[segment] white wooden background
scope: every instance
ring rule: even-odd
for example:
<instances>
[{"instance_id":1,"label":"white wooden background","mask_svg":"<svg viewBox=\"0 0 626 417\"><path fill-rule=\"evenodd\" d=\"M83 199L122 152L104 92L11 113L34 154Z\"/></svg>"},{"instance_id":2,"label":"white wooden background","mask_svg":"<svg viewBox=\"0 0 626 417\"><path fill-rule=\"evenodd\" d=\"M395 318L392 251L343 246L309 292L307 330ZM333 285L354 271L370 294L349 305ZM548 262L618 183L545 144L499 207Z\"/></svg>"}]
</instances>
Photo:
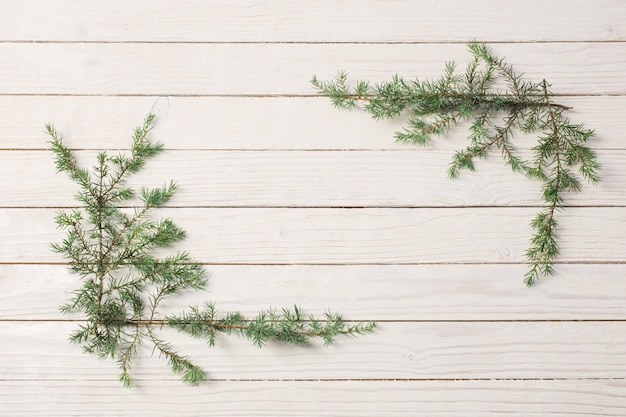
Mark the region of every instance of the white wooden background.
<instances>
[{"instance_id":1,"label":"white wooden background","mask_svg":"<svg viewBox=\"0 0 626 417\"><path fill-rule=\"evenodd\" d=\"M626 145L626 2L616 0L440 1L142 0L138 1L0 0L0 360L0 415L5 416L520 416L626 416ZM57 310L78 283L66 273L63 259L49 251L48 244L63 237L52 222L56 208L73 206L73 188L54 168L42 126L50 121L86 163L97 149L125 149L132 130L150 110L158 115L153 137L168 148L136 180L157 185L175 178L181 191L159 215L170 216L189 232L182 247L206 264L212 280L207 292L179 299L173 310L211 298L223 310L238 309L249 315L263 307L299 304L310 314L335 309L351 320L379 320L375 334L339 341L335 347L296 348L272 345L262 351L237 338L221 338L216 349L172 333L176 345L208 370L210 381L198 387L183 386L147 348L135 363L137 386L130 391L119 384L116 363L85 355L66 338L75 325ZM523 287L524 255L531 233L528 223L541 206L539 186L509 171L496 156L453 183L445 175L453 151L463 146L466 133L461 127L425 150L392 142L401 121L373 122L365 113L334 110L327 99L316 95L308 81L314 73L324 80L344 68L356 78L387 80L396 72L409 77L438 76L447 60L457 60L461 69L469 58L463 43L470 38L485 41L528 77L551 81L563 104L574 106L571 119L595 129L604 182L566 200L560 236L562 250L556 275L531 289Z\"/></svg>"}]
</instances>

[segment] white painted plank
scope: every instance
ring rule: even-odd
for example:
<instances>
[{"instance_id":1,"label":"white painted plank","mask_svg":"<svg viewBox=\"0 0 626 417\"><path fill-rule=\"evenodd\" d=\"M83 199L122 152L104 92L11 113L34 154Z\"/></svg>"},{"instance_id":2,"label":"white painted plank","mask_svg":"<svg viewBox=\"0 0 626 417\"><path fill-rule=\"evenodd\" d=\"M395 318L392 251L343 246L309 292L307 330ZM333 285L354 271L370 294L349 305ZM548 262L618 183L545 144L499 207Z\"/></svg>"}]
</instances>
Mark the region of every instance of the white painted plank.
<instances>
[{"instance_id":1,"label":"white painted plank","mask_svg":"<svg viewBox=\"0 0 626 417\"><path fill-rule=\"evenodd\" d=\"M494 40L537 41L623 40L626 29L622 16L626 13L624 4L615 0L605 0L592 3L561 0L548 2L533 0L524 2L524 7L516 7L511 2L483 1L478 5L450 0L436 2L388 2L377 0L295 2L286 0L267 2L243 1L201 1L143 0L130 3L116 0L103 4L96 1L83 1L78 4L68 0L49 2L42 0L4 1L0 40L125 41L290 42L366 42L371 41L384 42L465 41L469 38Z\"/></svg>"},{"instance_id":2,"label":"white painted plank","mask_svg":"<svg viewBox=\"0 0 626 417\"><path fill-rule=\"evenodd\" d=\"M525 288L520 278L526 271L525 265L363 265L341 266L309 265L276 266L248 265L212 265L205 267L210 277L207 291L185 293L171 299L163 305L161 312L177 313L191 305L201 305L211 299L221 311L237 310L250 317L263 308L297 305L310 312L320 312L329 309L342 313L346 319L355 317L382 320L620 320L626 319L626 265L576 265L558 265L556 276L544 280L530 289ZM0 320L58 320L79 317L62 315L58 309L81 284L79 278L68 274L64 265L0 265Z\"/></svg>"},{"instance_id":3,"label":"white painted plank","mask_svg":"<svg viewBox=\"0 0 626 417\"><path fill-rule=\"evenodd\" d=\"M138 388L127 390L112 381L0 381L0 402L4 407L4 416L44 417L89 416L134 416L138 415L163 416L178 415L183 409L188 414L225 417L230 416L273 416L392 417L498 417L505 415L512 417L556 417L623 416L626 412L626 402L623 395L626 384L623 380L509 381L236 381L212 381L197 388L189 388L175 381L140 381Z\"/></svg>"},{"instance_id":4,"label":"white painted plank","mask_svg":"<svg viewBox=\"0 0 626 417\"><path fill-rule=\"evenodd\" d=\"M13 94L180 95L309 95L313 93L310 80L314 74L322 79L334 77L338 70L344 69L356 77L376 82L390 79L396 73L409 78L441 77L445 62L455 60L462 66L471 59L466 46L459 44L174 44L60 44L34 43L0 43L0 72L3 76L0 94ZM555 92L571 94L624 94L626 90L623 75L626 71L626 43L568 43L562 44L540 43L530 47L526 44L499 44L495 50L501 56L506 56L518 72L537 82L545 78L553 84Z\"/></svg>"},{"instance_id":5,"label":"white painted plank","mask_svg":"<svg viewBox=\"0 0 626 417\"><path fill-rule=\"evenodd\" d=\"M466 172L457 180L451 181L446 173L454 152L417 149L412 151L363 151L341 152L311 151L250 151L167 151L151 160L141 173L129 177L129 183L141 187L160 187L174 178L181 190L166 205L173 207L225 207L269 207L278 206L301 207L397 207L541 206L541 184L511 171L496 150L486 161L476 161L477 172ZM64 174L57 175L52 153L47 151L0 152L0 185L5 192L0 198L0 207L70 207L78 205L74 197L79 188ZM566 194L565 204L577 206L624 206L623 185L626 181L626 151L600 151L598 157L602 164L603 180L599 186L587 186L579 194ZM96 152L75 152L81 166L92 168L96 162Z\"/></svg>"},{"instance_id":6,"label":"white painted plank","mask_svg":"<svg viewBox=\"0 0 626 417\"><path fill-rule=\"evenodd\" d=\"M150 111L157 115L153 132L153 138L164 143L167 149L203 149L218 150L273 149L334 150L357 149L413 149L413 145L394 143L393 133L402 129L402 120L373 121L370 116L360 111L339 111L324 97L137 97L46 96L0 96L0 108L12 110L0 113L0 124L3 134L0 140L0 149L46 149L48 137L43 132L45 123L53 123L72 148L97 149L103 148L124 149L128 148L132 131ZM589 144L595 149L626 149L622 136L626 128L626 118L622 117L626 102L626 97L563 97L558 101L575 108L567 113L575 123L584 123L598 134ZM429 148L455 150L466 144L467 129L460 123L449 135L440 139L434 138ZM521 149L535 141L520 138L516 141Z\"/></svg>"},{"instance_id":7,"label":"white painted plank","mask_svg":"<svg viewBox=\"0 0 626 417\"><path fill-rule=\"evenodd\" d=\"M533 80L548 78L558 93L590 96L562 97L563 103L576 106L571 118L598 130L599 140L593 145L607 161L603 173L608 182L577 198L580 204L624 205L620 198L623 146L626 55L624 3L608 0L593 3L531 0L522 7L492 0L479 4L449 1L424 3L365 0L310 2L147 1L121 2L10 0L3 2L0 18L0 149L45 149L44 123L53 121L76 148L126 148L131 130L151 108L160 119L154 136L168 147L187 151L165 153L161 171L183 185L181 206L263 205L267 208L169 208L157 214L174 218L190 235L180 246L205 262L213 277L209 291L184 298L186 304L212 298L223 308L238 308L248 313L267 305L300 304L312 313L330 307L345 313L347 319L387 319L372 336L342 340L335 347L302 349L275 346L259 351L242 340L222 339L215 350L173 333L175 344L205 366L214 380L196 389L182 386L146 346L136 364L140 387L130 392L116 383L116 364L85 355L65 340L76 323L60 322L56 308L76 283L47 245L63 235L54 229L51 209L0 209L0 263L0 317L0 415L161 415L186 414L231 415L531 416L624 415L626 360L623 288L626 211L617 207L566 209L561 222L562 253L556 276L527 291L520 282L534 208L400 208L431 196L463 207L483 199L499 205L532 203L531 186L503 194L500 172L487 162L478 174L462 178L474 191L465 205L453 188L466 186L436 179L423 195L399 181L384 184L397 169L410 176L419 173L412 161L434 168L448 165L444 155L465 137L463 130L433 145L434 151L407 148L391 141L399 121L375 123L364 114L335 111L325 98L316 97L308 81L313 74L325 78L344 68L357 78L385 80L397 71L406 76L438 77L446 60L456 59L461 66L469 57L461 43L470 37L499 42L493 48ZM43 161L27 158L38 153L0 152L0 181L14 181L1 201L8 205L43 204L36 194L68 202L71 192ZM280 205L391 205L397 209L274 209ZM197 149L220 150L373 150L377 152L214 152L191 155ZM205 175L219 180L213 189L202 182ZM374 166L359 179L351 174Z\"/></svg>"},{"instance_id":8,"label":"white painted plank","mask_svg":"<svg viewBox=\"0 0 626 417\"><path fill-rule=\"evenodd\" d=\"M538 209L528 208L370 209L323 209L247 208L225 209L177 208L158 210L157 218L170 217L189 234L177 247L191 252L193 258L210 263L278 264L411 263L508 263L525 261L524 253L531 235L529 223ZM568 208L559 217L560 262L622 262L626 261L626 208ZM55 229L53 209L1 209L0 214L0 263L38 263L59 262L63 259L49 250L49 242L62 240L63 233Z\"/></svg>"},{"instance_id":9,"label":"white painted plank","mask_svg":"<svg viewBox=\"0 0 626 417\"><path fill-rule=\"evenodd\" d=\"M169 328L158 330L160 337L170 341L179 353L190 356L197 365L204 367L211 379L394 379L399 378L422 379L463 379L576 378L623 378L626 372L626 322L558 322L383 322L373 334L339 339L329 348L316 341L306 348L272 343L260 350L246 340L233 336L218 337L214 348ZM85 355L79 346L70 345L67 339L78 323L56 322L0 322L0 336L5 343L0 344L0 366L3 380L21 380L110 381L119 375L117 362L100 360L94 355ZM152 348L146 341L133 365L133 373L137 378L158 380L172 378L165 359L151 356Z\"/></svg>"}]
</instances>

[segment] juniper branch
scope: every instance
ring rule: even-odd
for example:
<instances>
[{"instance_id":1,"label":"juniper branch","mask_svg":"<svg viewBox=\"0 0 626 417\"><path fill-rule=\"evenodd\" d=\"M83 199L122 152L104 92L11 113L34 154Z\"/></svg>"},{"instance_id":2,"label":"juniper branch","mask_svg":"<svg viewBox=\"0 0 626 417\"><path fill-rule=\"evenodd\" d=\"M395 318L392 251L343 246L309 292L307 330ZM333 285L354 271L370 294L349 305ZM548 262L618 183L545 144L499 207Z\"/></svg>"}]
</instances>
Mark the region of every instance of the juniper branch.
<instances>
[{"instance_id":1,"label":"juniper branch","mask_svg":"<svg viewBox=\"0 0 626 417\"><path fill-rule=\"evenodd\" d=\"M408 80L396 75L389 81L372 86L366 81L357 81L355 87L349 87L347 73L341 70L333 81L321 81L314 76L311 82L320 93L329 97L335 107L351 109L361 102L363 110L371 114L374 119L393 118L406 111L411 113L403 131L395 133L396 140L421 145L427 144L430 136L445 134L456 122L472 120L469 130L470 145L455 154L449 168L449 177L455 179L462 170L475 170L475 159L485 158L493 149L499 149L502 157L512 170L543 183L542 198L546 207L530 223L535 232L526 253L530 266L525 276L525 283L530 286L542 276L553 274L555 260L559 252L557 241L557 213L563 209L564 193L581 191L581 182L572 170L577 169L580 177L595 185L600 179L598 172L600 168L595 152L586 145L595 132L582 124L573 125L562 113L572 108L555 102L546 80L536 83L522 79L504 59L497 57L484 43L468 42L468 48L474 58L468 65L464 75L456 74L454 64L447 63L443 77L433 80ZM536 134L538 139L530 162L521 158L512 142L515 130ZM508 86L505 91L493 90L494 81L499 78Z\"/></svg>"},{"instance_id":2,"label":"juniper branch","mask_svg":"<svg viewBox=\"0 0 626 417\"><path fill-rule=\"evenodd\" d=\"M70 336L70 341L82 346L85 352L95 354L102 358L116 358L121 371L118 379L129 388L134 382L131 372L133 359L138 353L138 347L145 342L151 343L155 352L166 359L173 373L182 373L183 382L198 384L206 378L206 372L189 358L179 353L157 334L161 327L170 326L197 337L197 329L202 329L205 335L213 335L217 332L243 335L260 347L271 341L302 344L312 338L321 338L328 345L338 336L362 334L374 330L375 323L347 324L338 314L326 313L323 319L311 317L305 322L298 307L278 314L272 309L263 310L253 321L245 320L239 312L229 312L217 320L212 303L207 303L208 311L192 308L191 312L159 319L159 307L163 300L186 291L206 289L207 279L203 266L184 251L160 259L150 254L155 247L165 248L185 238L185 232L170 219L151 220L152 211L167 202L177 190L174 181L155 189L142 188L137 191L126 183L127 177L142 168L146 160L158 154L164 146L151 142L148 137L153 125L154 116L150 114L134 133L130 154L109 155L104 151L98 153L96 165L91 171L80 167L73 153L64 143L52 125L46 127L58 172L65 172L80 188L75 198L83 205L81 210L59 211L55 219L58 227L66 232L65 240L50 245L52 250L65 256L71 273L78 274L83 282L61 309L62 313L78 312L84 314L85 320ZM131 217L120 208L122 203L131 204L136 198L141 202ZM210 337L212 346L216 339Z\"/></svg>"}]
</instances>

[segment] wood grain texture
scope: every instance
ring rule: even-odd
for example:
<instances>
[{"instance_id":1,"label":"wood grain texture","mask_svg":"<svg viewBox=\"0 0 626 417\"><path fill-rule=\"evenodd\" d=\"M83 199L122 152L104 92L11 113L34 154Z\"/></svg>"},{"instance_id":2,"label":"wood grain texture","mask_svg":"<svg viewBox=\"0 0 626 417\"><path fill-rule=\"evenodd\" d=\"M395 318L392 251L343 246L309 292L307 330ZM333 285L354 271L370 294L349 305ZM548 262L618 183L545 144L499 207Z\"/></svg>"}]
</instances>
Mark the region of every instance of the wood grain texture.
<instances>
[{"instance_id":1,"label":"wood grain texture","mask_svg":"<svg viewBox=\"0 0 626 417\"><path fill-rule=\"evenodd\" d=\"M187 0L87 1L4 0L0 17L0 281L0 416L306 416L577 417L626 415L626 215L623 168L626 95L626 3L617 0L581 1L392 1L379 0L265 1ZM65 260L49 251L49 243L63 238L52 222L57 208L73 206L74 187L55 171L43 126L52 121L82 162L89 162L97 148L115 152L127 148L132 130L149 111L157 114L153 137L167 147L133 182L158 186L172 178L180 184L180 194L154 216L171 218L189 232L180 246L205 263L211 279L206 291L186 294L163 305L160 316L212 299L222 311L239 310L249 316L266 307L298 304L308 313L338 310L349 320L380 320L376 333L355 339L343 339L328 349L316 343L304 349L272 344L262 351L237 338L220 338L214 350L168 328L162 329L179 349L207 368L210 380L198 388L184 386L145 345L135 363L136 388L127 391L118 381L115 361L99 361L66 342L70 332L84 317L57 311L80 281L67 273ZM550 81L562 104L575 107L566 115L598 132L590 146L598 151L604 182L568 199L560 220L561 253L556 275L527 290L522 283L532 216L540 209L539 186L507 171L497 154L452 183L445 176L450 157L467 142L465 124L423 149L392 141L405 119L374 122L362 111L337 111L311 88L312 74L326 80L343 68L355 79L388 80L394 73L421 79L440 76L446 61L455 60L461 70L470 57L464 44L469 38L485 41L528 79ZM519 135L515 143L526 153L535 140Z\"/></svg>"},{"instance_id":2,"label":"wood grain texture","mask_svg":"<svg viewBox=\"0 0 626 417\"><path fill-rule=\"evenodd\" d=\"M235 337L218 337L215 348L208 347L204 341L192 339L169 328L160 329L157 334L167 338L178 351L193 358L194 362L206 369L211 379L282 379L461 379L620 378L626 371L626 322L516 322L383 322L374 334L353 338L338 339L330 349L315 342L304 348L269 343L263 349L259 349L246 340ZM0 336L12 343L0 345L0 367L13 378L31 380L115 380L120 372L115 361L98 361L91 355L83 355L80 347L68 346L67 336L79 323L55 322L0 322ZM156 380L172 377L165 359L151 356L152 346L142 346L133 365L133 374L138 378ZM13 342L18 346L28 346L28 355L14 349Z\"/></svg>"},{"instance_id":3,"label":"wood grain texture","mask_svg":"<svg viewBox=\"0 0 626 417\"><path fill-rule=\"evenodd\" d=\"M176 248L190 251L193 258L206 263L259 264L355 264L468 263L472 264L525 262L524 256L531 234L529 223L538 209L530 208L436 208L414 209L406 208L386 209L200 208L159 209L159 218L171 218L188 233L187 239L171 249L154 251L161 255L171 254ZM626 234L626 208L570 208L559 216L560 262L626 262ZM45 263L62 261L61 256L50 251L49 242L62 241L63 233L55 228L53 219L57 211L53 209L0 209L0 263Z\"/></svg>"},{"instance_id":4,"label":"wood grain texture","mask_svg":"<svg viewBox=\"0 0 626 417\"><path fill-rule=\"evenodd\" d=\"M206 300L213 300L221 311L238 310L249 317L268 306L281 307L296 304L311 313L332 309L343 313L346 319L435 321L544 320L622 320L626 315L626 264L560 264L554 277L544 279L531 289L526 289L520 278L526 272L526 266L513 264L449 265L207 265L209 285L205 291L188 292L163 303L161 313L175 313L189 305L203 305ZM0 265L0 321L82 319L80 315L65 316L58 309L81 283L79 277L68 275L64 265L45 264L37 265Z\"/></svg>"},{"instance_id":5,"label":"wood grain texture","mask_svg":"<svg viewBox=\"0 0 626 417\"><path fill-rule=\"evenodd\" d=\"M562 0L547 2L536 0L525 1L523 8L514 3L494 0L482 1L479 5L449 0L432 5L421 2L395 2L391 5L383 0L318 1L302 3L285 0L266 2L250 0L233 2L228 0L206 1L141 0L130 3L119 0L108 1L106 5L93 0L77 3L67 0L52 3L42 0L13 0L4 2L0 39L8 40L67 41L226 42L465 42L469 37L492 41L552 41L625 40L626 27L622 17L626 11L624 3L614 0L606 0L589 3ZM514 11L515 19L504 18Z\"/></svg>"},{"instance_id":6,"label":"wood grain texture","mask_svg":"<svg viewBox=\"0 0 626 417\"><path fill-rule=\"evenodd\" d=\"M388 80L395 74L420 79L439 77L447 61L456 61L461 69L471 58L464 44L182 44L130 44L0 43L0 71L3 75L0 94L145 95L163 96L170 95L196 96L211 95L241 96L276 95L312 95L310 78L315 74L321 79L333 78L340 69L346 70L356 78L377 82ZM626 43L593 43L537 44L531 49L520 43L497 45L495 52L507 58L517 71L536 81L546 78L553 84L555 93L581 95L626 94L622 76L626 71Z\"/></svg>"},{"instance_id":7,"label":"wood grain texture","mask_svg":"<svg viewBox=\"0 0 626 417\"><path fill-rule=\"evenodd\" d=\"M384 417L499 417L503 415L514 417L554 417L623 416L626 412L623 400L624 382L617 380L544 380L522 381L501 380L485 381L212 381L202 387L190 388L171 380L141 381L141 388L129 390L123 388L115 381L0 381L0 399L8 415L29 417L33 415L45 415L49 417L82 416L135 416L140 413L150 415L181 415L181 403L186 414L225 416L273 416ZM83 391L94 393L89 396L75 395Z\"/></svg>"},{"instance_id":8,"label":"wood grain texture","mask_svg":"<svg viewBox=\"0 0 626 417\"><path fill-rule=\"evenodd\" d=\"M132 131L150 111L156 114L153 138L163 143L167 149L203 150L403 150L420 152L424 149L393 141L393 133L402 129L404 119L373 121L368 114L358 111L338 111L330 105L326 97L143 97L39 96L0 96L0 107L13 110L9 112L0 112L0 126L4 132L0 145L0 149L47 149L49 137L43 133L45 123L53 123L70 148L77 149L128 149ZM626 118L622 117L626 102L625 96L586 97L560 97L562 103L574 108L566 113L574 123L582 123L595 130L597 135L590 144L595 149L626 149L622 136L626 128ZM443 138L433 138L427 149L456 150L466 144L466 125L460 124ZM520 149L531 147L534 141L519 135L515 141Z\"/></svg>"},{"instance_id":9,"label":"wood grain texture","mask_svg":"<svg viewBox=\"0 0 626 417\"><path fill-rule=\"evenodd\" d=\"M496 151L486 160L476 162L477 172L464 172L458 180L450 181L446 172L455 152L417 149L412 151L362 151L340 152L312 151L248 151L169 151L151 160L141 172L128 182L137 186L160 187L174 177L181 190L166 205L172 207L195 207L202 206L225 207L410 207L541 206L541 184L511 171ZM57 175L51 153L43 151L15 151L0 154L0 183L6 194L0 197L0 207L76 207L74 196L79 189L63 175ZM624 206L623 185L626 181L626 167L623 163L626 151L600 151L598 157L602 164L603 182L597 187L587 185L580 194L566 194L565 204L569 206ZM83 167L92 168L96 161L95 152L75 152ZM24 178L20 182L12 181L13 177ZM54 195L46 192L55 189Z\"/></svg>"}]
</instances>

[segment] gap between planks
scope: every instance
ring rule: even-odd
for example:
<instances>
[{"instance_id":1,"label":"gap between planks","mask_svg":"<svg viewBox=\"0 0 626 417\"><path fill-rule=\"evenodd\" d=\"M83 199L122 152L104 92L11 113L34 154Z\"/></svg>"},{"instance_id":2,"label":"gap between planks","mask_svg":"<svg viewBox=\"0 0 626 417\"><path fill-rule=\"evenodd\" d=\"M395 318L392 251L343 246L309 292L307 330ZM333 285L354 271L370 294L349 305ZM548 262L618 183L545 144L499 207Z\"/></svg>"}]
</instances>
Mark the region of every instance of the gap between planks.
<instances>
[{"instance_id":1,"label":"gap between planks","mask_svg":"<svg viewBox=\"0 0 626 417\"><path fill-rule=\"evenodd\" d=\"M359 41L174 41L160 41L138 40L117 41L97 40L31 40L26 39L22 40L0 40L0 44L139 44L151 44L164 45L171 44L175 45L179 44L186 45L257 45L261 44L274 45L353 45L416 45L466 45L469 41ZM480 43L505 45L508 44L589 44L626 43L626 40L613 39L603 40L565 40L505 41L500 40L480 39Z\"/></svg>"}]
</instances>

